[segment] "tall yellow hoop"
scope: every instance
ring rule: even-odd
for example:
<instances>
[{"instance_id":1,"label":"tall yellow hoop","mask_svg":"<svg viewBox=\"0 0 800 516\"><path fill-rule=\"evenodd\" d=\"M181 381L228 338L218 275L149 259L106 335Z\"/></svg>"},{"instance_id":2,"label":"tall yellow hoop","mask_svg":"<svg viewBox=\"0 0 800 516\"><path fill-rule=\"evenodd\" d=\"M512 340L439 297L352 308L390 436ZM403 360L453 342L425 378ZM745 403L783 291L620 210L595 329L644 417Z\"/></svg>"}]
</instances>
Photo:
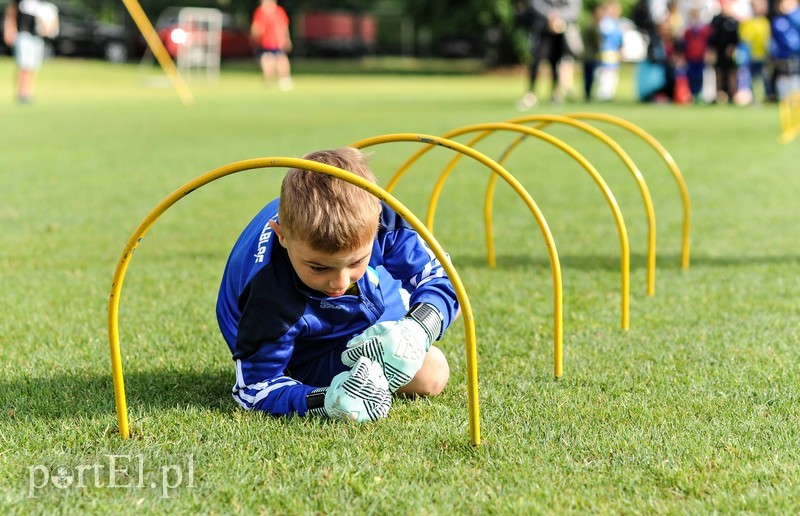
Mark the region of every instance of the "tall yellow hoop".
<instances>
[{"instance_id":1,"label":"tall yellow hoop","mask_svg":"<svg viewBox=\"0 0 800 516\"><path fill-rule=\"evenodd\" d=\"M465 329L470 444L477 446L481 442L478 398L476 336L473 311L462 282L456 270L449 261L445 252L431 233L412 212L390 194L378 186L354 174L335 167L312 161L298 158L271 157L239 161L214 169L185 184L158 204L141 222L127 243L115 271L108 306L108 326L114 390L119 431L123 439L129 439L130 433L118 329L120 297L124 277L134 251L145 234L166 210L188 194L217 179L242 171L259 168L297 168L325 174L344 180L370 193L385 202L413 227L428 244L447 273L455 289L464 321Z\"/></svg>"},{"instance_id":2,"label":"tall yellow hoop","mask_svg":"<svg viewBox=\"0 0 800 516\"><path fill-rule=\"evenodd\" d=\"M128 12L140 31L146 43L161 66L179 97L183 104L188 107L194 104L194 98L189 89L157 33L144 12L138 0L122 0Z\"/></svg>"},{"instance_id":3,"label":"tall yellow hoop","mask_svg":"<svg viewBox=\"0 0 800 516\"><path fill-rule=\"evenodd\" d=\"M361 140L350 145L356 148L364 148L378 144L394 142L416 142L426 144L425 150L437 145L448 148L477 160L488 167L507 182L524 201L534 216L545 241L549 256L554 286L554 377L561 378L563 371L563 298L561 268L555 244L547 222L535 202L521 184L503 167L483 154L467 146L446 138L429 135L410 133L400 133L377 136Z\"/></svg>"},{"instance_id":4,"label":"tall yellow hoop","mask_svg":"<svg viewBox=\"0 0 800 516\"><path fill-rule=\"evenodd\" d=\"M590 112L567 113L570 118L602 121L619 126L638 136L650 145L659 155L666 164L677 184L682 198L683 208L682 249L681 256L681 269L689 269L690 258L691 204L688 189L681 172L674 159L658 140L638 126L624 119L609 114Z\"/></svg>"},{"instance_id":5,"label":"tall yellow hoop","mask_svg":"<svg viewBox=\"0 0 800 516\"><path fill-rule=\"evenodd\" d=\"M588 133L608 146L623 162L636 182L645 208L648 226L647 285L646 289L649 296L655 296L656 260L656 217L651 195L645 180L640 170L622 147L605 133L590 125L570 117L559 115L544 115L537 115L523 116L507 120L511 123L524 123L538 121L537 129L542 128L554 123L565 124ZM505 155L498 161L503 165L507 155Z\"/></svg>"},{"instance_id":6,"label":"tall yellow hoop","mask_svg":"<svg viewBox=\"0 0 800 516\"><path fill-rule=\"evenodd\" d=\"M800 130L800 91L794 91L779 102L778 108L780 127L781 131L779 137L779 142L785 144L794 140Z\"/></svg>"},{"instance_id":7,"label":"tall yellow hoop","mask_svg":"<svg viewBox=\"0 0 800 516\"><path fill-rule=\"evenodd\" d=\"M601 190L612 212L617 228L621 250L621 328L628 331L630 323L630 254L628 237L624 219L613 194L600 174L581 154L561 140L540 130L527 127L523 125L505 122L468 125L446 133L442 138L452 138L466 133L482 132L465 146L469 148L489 134L498 130L511 131L538 138L560 149L580 164L589 174ZM494 241L491 210L495 178L491 175L485 198L484 211L488 261L490 267L494 267L495 263ZM432 229L438 200L446 179L461 157L456 155L441 174L431 194L426 222L427 226ZM387 190L396 185L400 177L431 147L426 147L409 158L391 179Z\"/></svg>"}]
</instances>

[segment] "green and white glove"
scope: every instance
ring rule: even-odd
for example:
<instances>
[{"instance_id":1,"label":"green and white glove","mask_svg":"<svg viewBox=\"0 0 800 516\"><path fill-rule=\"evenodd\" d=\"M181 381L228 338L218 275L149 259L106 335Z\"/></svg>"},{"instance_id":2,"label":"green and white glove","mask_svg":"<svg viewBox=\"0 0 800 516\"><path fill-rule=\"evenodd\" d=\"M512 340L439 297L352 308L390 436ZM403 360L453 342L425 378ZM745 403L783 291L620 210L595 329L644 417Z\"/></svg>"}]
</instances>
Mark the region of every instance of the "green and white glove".
<instances>
[{"instance_id":1,"label":"green and white glove","mask_svg":"<svg viewBox=\"0 0 800 516\"><path fill-rule=\"evenodd\" d=\"M315 389L306 398L309 414L313 415L326 416L333 419L342 419L354 421L359 423L373 421L387 416L392 402L387 380L380 365L365 357L361 357L350 371L342 372L334 377L329 387Z\"/></svg>"},{"instance_id":2,"label":"green and white glove","mask_svg":"<svg viewBox=\"0 0 800 516\"><path fill-rule=\"evenodd\" d=\"M345 365L352 365L361 357L366 357L380 364L388 381L390 390L394 392L411 381L422 366L426 352L440 334L443 318L436 308L429 304L420 303L413 306L406 316L402 320L377 323L349 341L341 359Z\"/></svg>"}]
</instances>

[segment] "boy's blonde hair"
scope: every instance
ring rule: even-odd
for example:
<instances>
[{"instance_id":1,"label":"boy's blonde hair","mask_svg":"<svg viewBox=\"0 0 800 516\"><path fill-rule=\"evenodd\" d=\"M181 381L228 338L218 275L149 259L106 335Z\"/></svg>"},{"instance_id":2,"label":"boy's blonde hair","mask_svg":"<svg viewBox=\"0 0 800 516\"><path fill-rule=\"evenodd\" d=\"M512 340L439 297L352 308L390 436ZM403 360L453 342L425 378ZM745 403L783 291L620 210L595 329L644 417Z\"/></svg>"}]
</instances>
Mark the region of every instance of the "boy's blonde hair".
<instances>
[{"instance_id":1,"label":"boy's blonde hair","mask_svg":"<svg viewBox=\"0 0 800 516\"><path fill-rule=\"evenodd\" d=\"M284 237L300 240L317 251L329 253L353 250L365 246L375 238L379 222L380 204L376 197L355 185L326 174L293 168L289 170L282 182L278 217ZM312 152L302 158L336 167L355 174L373 183L377 182L367 163L367 155L352 147Z\"/></svg>"}]
</instances>

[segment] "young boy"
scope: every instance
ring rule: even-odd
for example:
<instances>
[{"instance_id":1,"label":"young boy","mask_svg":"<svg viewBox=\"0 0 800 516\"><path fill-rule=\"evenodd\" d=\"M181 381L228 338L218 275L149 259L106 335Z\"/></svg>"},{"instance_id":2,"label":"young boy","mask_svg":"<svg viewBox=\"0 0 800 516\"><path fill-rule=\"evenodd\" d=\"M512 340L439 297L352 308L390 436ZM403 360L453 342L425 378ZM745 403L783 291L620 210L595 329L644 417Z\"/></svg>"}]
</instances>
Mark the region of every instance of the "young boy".
<instances>
[{"instance_id":1,"label":"young boy","mask_svg":"<svg viewBox=\"0 0 800 516\"><path fill-rule=\"evenodd\" d=\"M703 90L704 74L708 51L708 42L711 35L711 26L702 20L700 7L695 5L689 8L688 22L683 37L683 55L686 65L686 73L691 93L695 103L700 103L702 99L701 94Z\"/></svg>"},{"instance_id":2,"label":"young boy","mask_svg":"<svg viewBox=\"0 0 800 516\"><path fill-rule=\"evenodd\" d=\"M598 26L600 63L598 77L598 99L602 101L610 101L615 98L619 79L622 43L622 32L620 24L621 6L617 0L606 0L603 4L604 8Z\"/></svg>"},{"instance_id":3,"label":"young boy","mask_svg":"<svg viewBox=\"0 0 800 516\"><path fill-rule=\"evenodd\" d=\"M391 404L391 392L406 395L437 396L449 379L449 367L443 353L432 345L459 313L454 288L430 248L401 217L371 194L343 180L315 172L291 168L282 182L280 198L271 201L246 227L233 248L225 268L217 302L217 319L237 365L233 398L247 410L261 410L274 415L311 414L364 422L386 417ZM376 182L363 154L356 149L346 148L310 153L304 158L337 167Z\"/></svg>"}]
</instances>

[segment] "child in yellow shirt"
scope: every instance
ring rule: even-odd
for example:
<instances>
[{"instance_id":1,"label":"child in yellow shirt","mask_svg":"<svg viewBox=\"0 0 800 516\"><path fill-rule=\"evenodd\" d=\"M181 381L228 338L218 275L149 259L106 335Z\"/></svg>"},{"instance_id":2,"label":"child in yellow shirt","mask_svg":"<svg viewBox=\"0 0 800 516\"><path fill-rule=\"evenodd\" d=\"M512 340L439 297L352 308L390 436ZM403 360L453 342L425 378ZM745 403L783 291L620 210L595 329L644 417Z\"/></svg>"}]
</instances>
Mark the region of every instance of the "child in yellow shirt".
<instances>
[{"instance_id":1,"label":"child in yellow shirt","mask_svg":"<svg viewBox=\"0 0 800 516\"><path fill-rule=\"evenodd\" d=\"M749 19L742 21L739 26L739 32L740 42L746 46L749 58L749 70L750 80L748 86L753 99L755 99L755 82L759 80L763 83L765 99L772 95L770 82L765 73L765 68L769 53L769 45L771 34L770 23L767 17L767 0L753 0L753 16Z\"/></svg>"}]
</instances>

